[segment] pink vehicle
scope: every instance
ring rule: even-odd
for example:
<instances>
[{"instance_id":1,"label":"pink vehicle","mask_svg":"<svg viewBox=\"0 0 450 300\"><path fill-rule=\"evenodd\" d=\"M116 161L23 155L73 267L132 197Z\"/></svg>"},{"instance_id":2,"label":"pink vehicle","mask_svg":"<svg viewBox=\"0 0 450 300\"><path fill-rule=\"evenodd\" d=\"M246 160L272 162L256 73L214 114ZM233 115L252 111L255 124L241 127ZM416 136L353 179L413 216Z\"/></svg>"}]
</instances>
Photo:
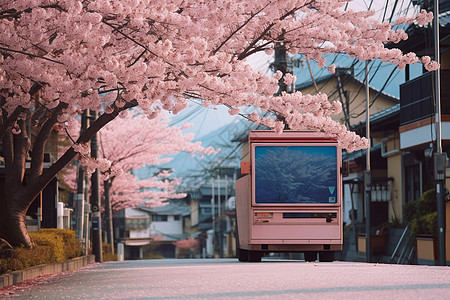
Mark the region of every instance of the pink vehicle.
<instances>
[{"instance_id":1,"label":"pink vehicle","mask_svg":"<svg viewBox=\"0 0 450 300\"><path fill-rule=\"evenodd\" d=\"M287 131L280 135L272 131L251 131L249 135L250 162L242 162L242 174L249 174L236 181L237 249L239 261L260 261L263 255L270 252L303 252L306 261L314 261L319 253L319 261L334 261L334 251L341 251L343 242L341 151L337 141L320 133Z\"/></svg>"}]
</instances>

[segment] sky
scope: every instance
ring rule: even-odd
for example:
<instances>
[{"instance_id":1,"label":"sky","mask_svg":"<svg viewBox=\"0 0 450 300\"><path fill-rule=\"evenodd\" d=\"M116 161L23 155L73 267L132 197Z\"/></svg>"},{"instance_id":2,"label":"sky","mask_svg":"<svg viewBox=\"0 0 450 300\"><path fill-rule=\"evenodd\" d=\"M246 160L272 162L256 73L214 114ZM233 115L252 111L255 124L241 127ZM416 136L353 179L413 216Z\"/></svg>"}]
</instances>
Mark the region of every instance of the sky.
<instances>
[{"instance_id":1,"label":"sky","mask_svg":"<svg viewBox=\"0 0 450 300\"><path fill-rule=\"evenodd\" d=\"M186 133L190 133L194 134L196 139L200 139L206 135L226 125L236 123L243 119L241 116L236 115L232 116L228 114L228 108L221 106L217 106L205 107L195 101L191 101L189 107L176 115L172 115L172 121L170 125L176 125L178 126L186 122L192 124L192 126L184 131Z\"/></svg>"}]
</instances>

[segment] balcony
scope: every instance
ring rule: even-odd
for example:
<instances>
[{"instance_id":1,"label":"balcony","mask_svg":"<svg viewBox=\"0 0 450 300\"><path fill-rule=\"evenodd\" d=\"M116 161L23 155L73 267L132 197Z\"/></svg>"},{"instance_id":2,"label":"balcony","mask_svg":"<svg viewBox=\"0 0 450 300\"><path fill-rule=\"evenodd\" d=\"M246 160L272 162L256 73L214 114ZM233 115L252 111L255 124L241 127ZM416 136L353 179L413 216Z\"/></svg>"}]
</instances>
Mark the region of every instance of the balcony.
<instances>
[{"instance_id":1,"label":"balcony","mask_svg":"<svg viewBox=\"0 0 450 300\"><path fill-rule=\"evenodd\" d=\"M434 76L432 72L428 72L423 75L407 82L400 86L400 126L406 125L412 123L434 116L434 103L433 99L434 87L433 89ZM450 114L450 85L448 85L450 78L450 70L441 70L441 110L442 114Z\"/></svg>"},{"instance_id":2,"label":"balcony","mask_svg":"<svg viewBox=\"0 0 450 300\"><path fill-rule=\"evenodd\" d=\"M426 144L434 140L435 136L434 122L435 108L433 95L434 93L434 73L428 72L421 76L407 82L400 86L400 139L402 149L413 147L417 145ZM444 128L448 129L450 118L450 86L448 83L450 79L450 70L441 70L441 86L440 97L442 121L442 132L445 136ZM450 137L443 136L446 140Z\"/></svg>"}]
</instances>

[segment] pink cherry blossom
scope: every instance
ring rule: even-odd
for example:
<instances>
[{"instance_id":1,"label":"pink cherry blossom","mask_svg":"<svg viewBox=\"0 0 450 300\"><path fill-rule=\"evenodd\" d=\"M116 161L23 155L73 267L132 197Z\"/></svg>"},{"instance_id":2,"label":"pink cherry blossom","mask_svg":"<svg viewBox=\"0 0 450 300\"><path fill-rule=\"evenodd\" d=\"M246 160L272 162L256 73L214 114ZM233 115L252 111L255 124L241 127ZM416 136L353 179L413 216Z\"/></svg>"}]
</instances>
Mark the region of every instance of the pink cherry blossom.
<instances>
[{"instance_id":1,"label":"pink cherry blossom","mask_svg":"<svg viewBox=\"0 0 450 300\"><path fill-rule=\"evenodd\" d=\"M173 178L170 170L164 170L144 180L139 180L132 172L146 166L156 166L172 159L171 155L184 151L200 158L204 155L216 154L219 150L209 147L205 148L198 142L193 142L193 134L183 134L182 130L189 128L191 124L183 124L179 127L169 126L170 119L166 116L160 114L159 118L149 119L140 111L134 110L125 117L115 119L100 131L98 139L100 157L96 159L90 157L90 144L76 144L72 146L79 154L79 162L86 167L89 174L97 169L101 172L103 181L107 181L110 186L110 197L113 209L118 209L143 205L154 207L163 205L167 199L184 198L186 194L177 192L176 188L181 182L181 178ZM71 168L64 178L70 184L72 188L76 189L75 168ZM75 129L74 138L78 134Z\"/></svg>"},{"instance_id":2,"label":"pink cherry blossom","mask_svg":"<svg viewBox=\"0 0 450 300\"><path fill-rule=\"evenodd\" d=\"M11 211L23 212L44 187L78 154L73 147L69 147L50 168L43 168L44 151L53 129L65 134L70 132L82 112L88 110L98 112L100 117L72 143L78 145L85 144L103 127L117 117L126 118L125 111L138 106L149 119L157 119L161 111L178 112L186 108L189 99L195 99L205 106L225 105L233 115L239 111L245 116L248 106L269 113L249 116L250 120L270 126L278 131L282 126L276 120L284 120L291 129L300 130L310 129L324 132L337 138L345 149L354 150L366 147L367 141L346 129L343 125L331 120L330 115L337 112L337 106L329 103L325 95L308 96L300 93L276 95L280 73L274 77L252 69L247 58L254 54L269 52L282 44L291 55L300 53L326 67L326 55L332 53L345 53L360 60L380 59L394 64L401 68L420 59L414 54L404 54L398 49L388 49L383 46L388 42L397 42L407 38L405 31L392 29L394 24L377 21L372 11L346 10L347 0L233 0L211 1L185 0L101 0L91 1L69 0L52 1L48 0L0 0L0 137L4 141L3 148L18 155L5 155L5 172L10 183L4 183L8 202L20 206ZM431 20L432 14L424 11L412 18L403 18L397 22L425 24ZM108 167L105 161L95 161L86 157L81 160L93 167ZM33 155L26 186L24 178L27 154ZM424 67L428 70L435 70L439 64L426 60ZM31 244L23 229L18 228L23 239L16 243Z\"/></svg>"},{"instance_id":3,"label":"pink cherry blossom","mask_svg":"<svg viewBox=\"0 0 450 300\"><path fill-rule=\"evenodd\" d=\"M287 73L283 76L283 80L286 85L290 85L294 83L296 80L296 76L293 75L289 73Z\"/></svg>"},{"instance_id":4,"label":"pink cherry blossom","mask_svg":"<svg viewBox=\"0 0 450 300\"><path fill-rule=\"evenodd\" d=\"M190 250L188 249L198 248L200 245L200 241L197 239L187 239L183 240L180 240L172 243L178 248L185 249Z\"/></svg>"},{"instance_id":5,"label":"pink cherry blossom","mask_svg":"<svg viewBox=\"0 0 450 300\"><path fill-rule=\"evenodd\" d=\"M335 64L332 64L328 66L328 72L334 74L335 72L336 67Z\"/></svg>"}]
</instances>

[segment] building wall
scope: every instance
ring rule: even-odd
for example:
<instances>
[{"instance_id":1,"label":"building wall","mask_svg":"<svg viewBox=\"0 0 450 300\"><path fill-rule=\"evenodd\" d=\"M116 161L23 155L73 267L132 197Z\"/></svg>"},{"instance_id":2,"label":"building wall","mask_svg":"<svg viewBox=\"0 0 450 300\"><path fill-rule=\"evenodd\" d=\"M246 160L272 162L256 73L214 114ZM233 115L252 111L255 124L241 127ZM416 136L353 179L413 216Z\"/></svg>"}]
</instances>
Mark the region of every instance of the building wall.
<instances>
[{"instance_id":1,"label":"building wall","mask_svg":"<svg viewBox=\"0 0 450 300\"><path fill-rule=\"evenodd\" d=\"M350 80L346 80L342 78L343 85L343 89L349 91L349 97L351 102L350 107L350 113L352 116L350 120L350 124L353 125L364 119L365 121L365 100L366 98L364 85ZM338 81L336 76L334 78L326 82L318 84L319 91L328 95L331 102L336 101L340 102L339 94L337 91ZM374 114L392 106L396 103L380 95L375 102L370 108L370 114ZM342 112L335 116L330 116L335 120L344 125L345 118L344 113ZM307 94L317 94L316 87L312 86L302 90L302 93ZM374 92L370 92L370 99L374 99L376 95Z\"/></svg>"},{"instance_id":2,"label":"building wall","mask_svg":"<svg viewBox=\"0 0 450 300\"><path fill-rule=\"evenodd\" d=\"M125 211L125 215L126 221L124 222L143 219L147 219L147 223L149 218L149 217L148 213L134 208L126 208ZM150 232L149 227L145 227L147 228L133 229L129 229L129 238L150 238Z\"/></svg>"},{"instance_id":3,"label":"building wall","mask_svg":"<svg viewBox=\"0 0 450 300\"><path fill-rule=\"evenodd\" d=\"M444 69L450 69L450 51L448 51L444 53L440 56L441 60L440 62L441 64L441 68Z\"/></svg>"},{"instance_id":4,"label":"building wall","mask_svg":"<svg viewBox=\"0 0 450 300\"><path fill-rule=\"evenodd\" d=\"M446 260L447 262L450 261L450 202L447 202L445 203L446 207L446 235L445 239L446 243ZM448 189L448 186L447 187Z\"/></svg>"},{"instance_id":5,"label":"building wall","mask_svg":"<svg viewBox=\"0 0 450 300\"><path fill-rule=\"evenodd\" d=\"M450 202L446 202L446 254L446 260L450 262ZM450 69L450 51L447 51L440 56L441 60L441 68L444 69ZM446 182L446 189L450 189L449 179Z\"/></svg>"},{"instance_id":6,"label":"building wall","mask_svg":"<svg viewBox=\"0 0 450 300\"><path fill-rule=\"evenodd\" d=\"M148 213L134 208L126 208L125 211L125 218L134 217L147 217L149 216Z\"/></svg>"},{"instance_id":7,"label":"building wall","mask_svg":"<svg viewBox=\"0 0 450 300\"><path fill-rule=\"evenodd\" d=\"M149 228L145 228L147 229L139 230L130 230L129 233L129 238L150 238L150 232Z\"/></svg>"},{"instance_id":8,"label":"building wall","mask_svg":"<svg viewBox=\"0 0 450 300\"><path fill-rule=\"evenodd\" d=\"M353 208L356 212L356 222L362 222L363 218L363 193L361 193L361 183L354 183L350 184L346 183L343 186L343 221L347 224L352 224L350 215L352 207L352 199L353 201ZM363 177L363 174L357 173L353 173L349 176L344 179L347 181Z\"/></svg>"},{"instance_id":9,"label":"building wall","mask_svg":"<svg viewBox=\"0 0 450 300\"><path fill-rule=\"evenodd\" d=\"M174 220L175 216L171 215L168 215L167 221L152 221L151 224L151 234L157 234L162 235L160 234L175 235L179 235L183 234L183 228L181 215L179 219L180 220Z\"/></svg>"},{"instance_id":10,"label":"building wall","mask_svg":"<svg viewBox=\"0 0 450 300\"><path fill-rule=\"evenodd\" d=\"M394 181L391 182L391 200L389 204L389 220L390 222L394 221L403 222L403 215L402 211L403 203L402 198L403 200L402 175L402 161L401 154L400 152L387 158L388 160L388 171L387 169L388 177L394 178ZM392 149L393 140L388 143L388 149ZM397 137L396 146L399 142Z\"/></svg>"},{"instance_id":11,"label":"building wall","mask_svg":"<svg viewBox=\"0 0 450 300\"><path fill-rule=\"evenodd\" d=\"M190 213L191 211L190 220L190 225L192 226L196 226L199 222L199 200L195 199L191 199L190 204Z\"/></svg>"}]
</instances>

